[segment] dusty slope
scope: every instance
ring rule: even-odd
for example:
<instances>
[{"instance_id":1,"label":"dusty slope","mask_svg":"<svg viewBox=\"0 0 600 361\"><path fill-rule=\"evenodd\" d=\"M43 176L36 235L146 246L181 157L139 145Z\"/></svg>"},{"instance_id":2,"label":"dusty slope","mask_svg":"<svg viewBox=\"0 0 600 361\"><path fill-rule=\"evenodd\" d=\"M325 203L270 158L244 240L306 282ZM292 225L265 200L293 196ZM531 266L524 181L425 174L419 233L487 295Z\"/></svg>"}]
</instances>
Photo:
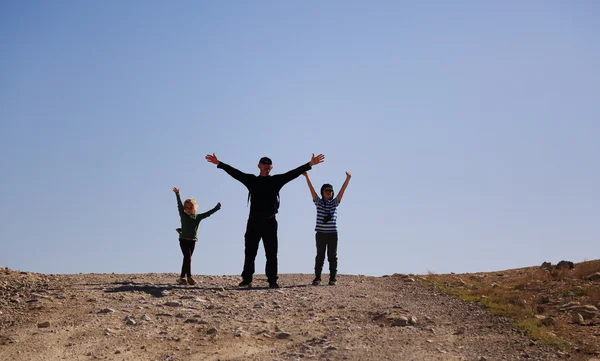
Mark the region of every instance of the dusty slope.
<instances>
[{"instance_id":1,"label":"dusty slope","mask_svg":"<svg viewBox=\"0 0 600 361\"><path fill-rule=\"evenodd\" d=\"M311 275L281 275L282 288L276 291L266 288L266 281L259 277L252 289L237 289L238 276L198 277L199 285L194 287L174 285L175 274L109 275L44 275L5 270L0 276L0 360L298 360L303 359L342 360L553 360L568 357L547 346L531 341L504 318L492 315L475 305L465 303L403 276L373 277L341 275L337 286L310 286ZM590 359L572 354L569 359Z\"/></svg>"}]
</instances>

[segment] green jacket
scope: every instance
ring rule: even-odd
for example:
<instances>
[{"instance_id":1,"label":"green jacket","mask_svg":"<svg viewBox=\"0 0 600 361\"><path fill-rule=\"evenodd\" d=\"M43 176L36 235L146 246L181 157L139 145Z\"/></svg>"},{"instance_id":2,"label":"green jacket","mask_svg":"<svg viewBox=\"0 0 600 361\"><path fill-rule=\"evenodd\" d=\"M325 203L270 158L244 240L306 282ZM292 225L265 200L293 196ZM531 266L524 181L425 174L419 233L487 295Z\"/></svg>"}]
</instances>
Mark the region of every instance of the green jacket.
<instances>
[{"instance_id":1,"label":"green jacket","mask_svg":"<svg viewBox=\"0 0 600 361\"><path fill-rule=\"evenodd\" d=\"M201 220L208 217L220 209L219 204L212 209L204 213L199 214L189 215L184 212L184 206L181 200L179 193L176 193L178 208L179 213L181 221L181 228L180 239L187 239L197 241L197 231Z\"/></svg>"}]
</instances>

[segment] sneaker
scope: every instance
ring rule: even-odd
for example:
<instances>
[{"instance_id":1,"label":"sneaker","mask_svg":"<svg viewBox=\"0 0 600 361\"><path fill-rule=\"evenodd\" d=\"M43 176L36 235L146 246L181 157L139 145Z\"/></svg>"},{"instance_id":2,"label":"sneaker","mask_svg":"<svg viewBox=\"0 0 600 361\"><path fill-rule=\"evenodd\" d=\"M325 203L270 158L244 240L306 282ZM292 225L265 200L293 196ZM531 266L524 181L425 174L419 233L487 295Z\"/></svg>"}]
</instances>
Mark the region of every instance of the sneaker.
<instances>
[{"instance_id":1,"label":"sneaker","mask_svg":"<svg viewBox=\"0 0 600 361\"><path fill-rule=\"evenodd\" d=\"M328 283L329 286L335 286L337 282L337 280L335 279L330 279Z\"/></svg>"},{"instance_id":2,"label":"sneaker","mask_svg":"<svg viewBox=\"0 0 600 361\"><path fill-rule=\"evenodd\" d=\"M188 283L188 281L184 278L180 278L177 283L180 285L187 285Z\"/></svg>"},{"instance_id":3,"label":"sneaker","mask_svg":"<svg viewBox=\"0 0 600 361\"><path fill-rule=\"evenodd\" d=\"M314 277L316 278L312 281L312 285L315 286L316 286L320 285L321 281L322 280L318 277Z\"/></svg>"},{"instance_id":4,"label":"sneaker","mask_svg":"<svg viewBox=\"0 0 600 361\"><path fill-rule=\"evenodd\" d=\"M192 277L188 277L187 280L187 282L189 285L193 285L192 286L197 284L197 283Z\"/></svg>"},{"instance_id":5,"label":"sneaker","mask_svg":"<svg viewBox=\"0 0 600 361\"><path fill-rule=\"evenodd\" d=\"M269 283L269 288L276 289L280 288L281 287L277 284L279 283L274 282L273 283Z\"/></svg>"},{"instance_id":6,"label":"sneaker","mask_svg":"<svg viewBox=\"0 0 600 361\"><path fill-rule=\"evenodd\" d=\"M237 285L240 287L251 287L252 282L250 281L249 281L244 280Z\"/></svg>"}]
</instances>

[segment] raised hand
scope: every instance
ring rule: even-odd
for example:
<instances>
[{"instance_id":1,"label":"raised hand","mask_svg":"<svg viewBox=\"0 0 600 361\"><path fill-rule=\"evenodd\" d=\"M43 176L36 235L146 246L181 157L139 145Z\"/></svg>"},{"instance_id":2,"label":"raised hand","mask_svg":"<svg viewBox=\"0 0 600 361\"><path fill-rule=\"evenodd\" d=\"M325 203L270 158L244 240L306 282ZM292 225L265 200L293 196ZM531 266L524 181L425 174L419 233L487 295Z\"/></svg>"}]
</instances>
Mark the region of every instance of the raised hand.
<instances>
[{"instance_id":1,"label":"raised hand","mask_svg":"<svg viewBox=\"0 0 600 361\"><path fill-rule=\"evenodd\" d=\"M214 152L211 156L211 154L207 154L205 158L208 162L218 165L219 163L219 161Z\"/></svg>"},{"instance_id":2,"label":"raised hand","mask_svg":"<svg viewBox=\"0 0 600 361\"><path fill-rule=\"evenodd\" d=\"M179 193L179 189L175 187L173 188L173 192L178 193Z\"/></svg>"},{"instance_id":3,"label":"raised hand","mask_svg":"<svg viewBox=\"0 0 600 361\"><path fill-rule=\"evenodd\" d=\"M351 173L346 171L346 176L349 180L351 178L352 174Z\"/></svg>"},{"instance_id":4,"label":"raised hand","mask_svg":"<svg viewBox=\"0 0 600 361\"><path fill-rule=\"evenodd\" d=\"M323 154L319 154L316 158L313 152L311 159L309 163L311 167L321 163L323 162L325 157Z\"/></svg>"},{"instance_id":5,"label":"raised hand","mask_svg":"<svg viewBox=\"0 0 600 361\"><path fill-rule=\"evenodd\" d=\"M217 204L217 208L221 209L219 208L221 208L221 204L219 201Z\"/></svg>"}]
</instances>

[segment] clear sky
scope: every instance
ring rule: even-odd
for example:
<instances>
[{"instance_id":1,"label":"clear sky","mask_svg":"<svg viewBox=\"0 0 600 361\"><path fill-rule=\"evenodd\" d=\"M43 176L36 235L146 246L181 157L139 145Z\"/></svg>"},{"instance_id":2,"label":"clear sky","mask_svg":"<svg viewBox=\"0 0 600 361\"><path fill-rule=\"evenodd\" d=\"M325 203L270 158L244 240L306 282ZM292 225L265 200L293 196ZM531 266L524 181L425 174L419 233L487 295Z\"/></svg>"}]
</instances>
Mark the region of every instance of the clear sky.
<instances>
[{"instance_id":1,"label":"clear sky","mask_svg":"<svg viewBox=\"0 0 600 361\"><path fill-rule=\"evenodd\" d=\"M180 224L172 187L180 187L182 197L196 197L201 213L221 201L223 209L201 223L191 271L206 275L240 275L243 262L243 239L248 211L246 188L204 158L208 152L244 172L258 174L258 158L269 155L274 163L273 175L309 162L312 153L325 153L326 161L309 172L316 188L327 181L338 191L348 170L354 174L338 211L340 273L370 275L491 271L568 260L577 262L600 257L600 2L594 1L276 1L5 1L0 2L0 267L43 273L144 273L181 271L181 254L174 229ZM303 176L283 187L279 217L279 273L313 273L315 252L314 225L316 212ZM261 245L256 264L258 276L264 272L265 256Z\"/></svg>"}]
</instances>

